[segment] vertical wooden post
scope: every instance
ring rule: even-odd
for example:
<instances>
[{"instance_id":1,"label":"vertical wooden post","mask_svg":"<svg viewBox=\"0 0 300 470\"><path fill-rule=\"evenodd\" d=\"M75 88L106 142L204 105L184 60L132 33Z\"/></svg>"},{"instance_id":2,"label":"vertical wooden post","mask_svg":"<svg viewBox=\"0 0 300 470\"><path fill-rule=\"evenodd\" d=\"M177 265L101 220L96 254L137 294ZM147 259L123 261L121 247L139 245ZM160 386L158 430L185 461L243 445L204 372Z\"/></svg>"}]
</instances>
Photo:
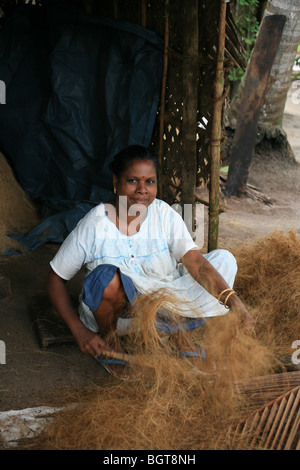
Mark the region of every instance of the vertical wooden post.
<instances>
[{"instance_id":1,"label":"vertical wooden post","mask_svg":"<svg viewBox=\"0 0 300 470\"><path fill-rule=\"evenodd\" d=\"M183 161L181 189L182 187L181 199L183 212L184 214L184 204L189 205L189 213L192 219L188 224L188 228L194 231L195 215L195 195L196 183L197 161L197 144L196 140L197 128L198 92L199 83L198 79L199 59L198 55L199 51L198 12L198 0L183 0L183 35L184 53L182 73L183 77Z\"/></svg>"},{"instance_id":2,"label":"vertical wooden post","mask_svg":"<svg viewBox=\"0 0 300 470\"><path fill-rule=\"evenodd\" d=\"M118 2L118 0L114 0L114 18L116 18L117 19L119 15Z\"/></svg>"},{"instance_id":3,"label":"vertical wooden post","mask_svg":"<svg viewBox=\"0 0 300 470\"><path fill-rule=\"evenodd\" d=\"M210 144L210 177L209 200L208 242L208 251L216 249L218 245L219 215L219 184L221 133L224 86L224 59L225 41L226 19L226 0L220 0L218 38L217 59L213 95L213 105L212 122Z\"/></svg>"},{"instance_id":4,"label":"vertical wooden post","mask_svg":"<svg viewBox=\"0 0 300 470\"><path fill-rule=\"evenodd\" d=\"M147 17L147 0L141 0L141 26L145 27L146 29Z\"/></svg>"},{"instance_id":5,"label":"vertical wooden post","mask_svg":"<svg viewBox=\"0 0 300 470\"><path fill-rule=\"evenodd\" d=\"M162 175L163 163L163 153L164 149L163 142L165 119L165 110L166 88L167 77L168 65L168 59L169 37L169 0L165 0L165 27L164 50L164 55L163 70L161 90L160 107L159 137L159 148L158 152L159 158L160 168L159 189L158 187L159 197L163 199L163 179Z\"/></svg>"}]
</instances>

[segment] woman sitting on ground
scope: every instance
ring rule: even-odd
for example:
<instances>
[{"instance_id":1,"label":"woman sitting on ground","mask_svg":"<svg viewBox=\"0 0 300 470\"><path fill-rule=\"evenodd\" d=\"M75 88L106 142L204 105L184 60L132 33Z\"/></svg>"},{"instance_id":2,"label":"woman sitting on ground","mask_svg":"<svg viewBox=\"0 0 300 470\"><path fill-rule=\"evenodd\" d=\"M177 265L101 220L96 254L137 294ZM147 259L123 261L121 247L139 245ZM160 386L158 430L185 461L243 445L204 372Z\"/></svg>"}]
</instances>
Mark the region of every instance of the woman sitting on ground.
<instances>
[{"instance_id":1,"label":"woman sitting on ground","mask_svg":"<svg viewBox=\"0 0 300 470\"><path fill-rule=\"evenodd\" d=\"M105 349L124 352L118 336L123 328L121 315L127 303L132 302L137 294L148 294L161 289L166 289L178 298L184 307L181 313L182 317L195 320L210 317L227 314L228 308L240 316L241 322L251 324L252 318L237 295L232 289L237 269L235 258L226 250L215 250L203 256L192 238L181 216L165 202L157 199L157 160L146 148L139 146L130 146L116 155L110 166L113 176L116 198L109 203L101 203L90 211L79 223L66 239L50 264L51 268L47 282L49 294L53 305L69 327L82 352L95 357L101 356ZM87 269L79 307L79 316L74 309L65 285L80 269L84 264Z\"/></svg>"}]
</instances>

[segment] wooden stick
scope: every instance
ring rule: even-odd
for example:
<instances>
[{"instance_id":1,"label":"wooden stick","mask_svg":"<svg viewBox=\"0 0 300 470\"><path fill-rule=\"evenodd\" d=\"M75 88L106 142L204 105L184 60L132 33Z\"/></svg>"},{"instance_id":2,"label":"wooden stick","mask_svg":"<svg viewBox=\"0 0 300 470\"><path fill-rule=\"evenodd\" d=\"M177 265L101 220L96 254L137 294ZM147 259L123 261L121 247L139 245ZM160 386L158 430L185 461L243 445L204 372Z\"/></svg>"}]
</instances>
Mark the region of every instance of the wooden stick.
<instances>
[{"instance_id":1,"label":"wooden stick","mask_svg":"<svg viewBox=\"0 0 300 470\"><path fill-rule=\"evenodd\" d=\"M220 161L221 131L221 124L223 104L224 84L224 62L226 19L226 3L222 0L220 3L218 41L217 60L214 87L214 99L212 121L210 152L210 177L209 212L208 247L208 251L211 251L217 248L218 244L219 214L219 183Z\"/></svg>"},{"instance_id":2,"label":"wooden stick","mask_svg":"<svg viewBox=\"0 0 300 470\"><path fill-rule=\"evenodd\" d=\"M118 6L118 0L114 0L114 18L116 18L117 20L119 11Z\"/></svg>"},{"instance_id":3,"label":"wooden stick","mask_svg":"<svg viewBox=\"0 0 300 470\"><path fill-rule=\"evenodd\" d=\"M182 13L182 28L183 50L185 57L182 64L182 91L183 95L182 102L182 149L184 162L184 166L181 173L181 185L182 187L181 198L183 210L183 216L186 221L192 236L194 236L195 230L195 198L194 194L196 189L197 167L198 163L197 158L197 139L196 141L197 129L198 95L199 81L199 66L198 62L199 46L199 6L197 0L185 0L182 4L183 8ZM191 207L192 211L185 214L184 207Z\"/></svg>"},{"instance_id":4,"label":"wooden stick","mask_svg":"<svg viewBox=\"0 0 300 470\"><path fill-rule=\"evenodd\" d=\"M146 0L141 0L141 25L146 28L147 14L147 4Z\"/></svg>"},{"instance_id":5,"label":"wooden stick","mask_svg":"<svg viewBox=\"0 0 300 470\"><path fill-rule=\"evenodd\" d=\"M102 354L100 355L110 358L120 360L122 361L131 363L136 362L136 358L132 355L125 353L119 353L114 351L104 350Z\"/></svg>"},{"instance_id":6,"label":"wooden stick","mask_svg":"<svg viewBox=\"0 0 300 470\"><path fill-rule=\"evenodd\" d=\"M159 152L158 150L160 169L160 173L162 173L163 165L162 158L163 160L163 140L165 117L165 110L166 88L167 77L168 65L168 56L169 34L169 0L165 0L165 39L164 57L163 70L161 90L160 107L160 117L159 140ZM160 174L159 191L159 197L163 200L163 187L162 180L163 182L162 174Z\"/></svg>"}]
</instances>

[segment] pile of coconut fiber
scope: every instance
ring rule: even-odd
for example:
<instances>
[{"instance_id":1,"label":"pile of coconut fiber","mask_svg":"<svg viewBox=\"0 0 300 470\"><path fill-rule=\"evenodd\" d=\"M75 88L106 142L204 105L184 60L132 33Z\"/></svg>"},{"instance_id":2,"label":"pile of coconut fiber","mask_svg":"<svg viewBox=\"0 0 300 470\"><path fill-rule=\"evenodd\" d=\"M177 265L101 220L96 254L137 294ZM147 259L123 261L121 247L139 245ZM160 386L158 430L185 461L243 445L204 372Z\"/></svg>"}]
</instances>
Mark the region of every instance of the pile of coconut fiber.
<instances>
[{"instance_id":1,"label":"pile of coconut fiber","mask_svg":"<svg viewBox=\"0 0 300 470\"><path fill-rule=\"evenodd\" d=\"M22 252L22 248L14 239L9 236L10 234L27 232L39 223L39 218L37 209L27 196L17 181L10 166L4 156L0 152L0 254L4 254L9 248L13 248Z\"/></svg>"},{"instance_id":2,"label":"pile of coconut fiber","mask_svg":"<svg viewBox=\"0 0 300 470\"><path fill-rule=\"evenodd\" d=\"M256 321L255 330L256 334L264 343L268 342L274 353L282 356L291 357L294 351L294 342L300 340L300 240L296 233L292 231L288 233L275 232L268 236L261 239L255 243L244 246L235 253L238 265L238 271L235 288L238 293L251 312Z\"/></svg>"},{"instance_id":3,"label":"pile of coconut fiber","mask_svg":"<svg viewBox=\"0 0 300 470\"><path fill-rule=\"evenodd\" d=\"M178 351L168 335L156 332L155 319L157 310L173 303L175 311L178 306L175 299L160 294L156 296L145 296L138 298L132 309L133 324L132 333L126 340L126 349L134 359L131 364L132 372L128 381L109 380L102 386L96 385L71 394L67 396L64 410L57 413L52 423L46 430L38 447L48 449L107 450L173 450L236 449L240 444L233 438L232 430L240 419L248 414L247 397L238 391L237 382L250 377L272 373L277 364L271 351L251 334L240 329L240 320L230 314L208 322L192 334L193 340L204 346L207 356L206 362L178 356ZM177 344L184 342L186 333L178 333Z\"/></svg>"}]
</instances>

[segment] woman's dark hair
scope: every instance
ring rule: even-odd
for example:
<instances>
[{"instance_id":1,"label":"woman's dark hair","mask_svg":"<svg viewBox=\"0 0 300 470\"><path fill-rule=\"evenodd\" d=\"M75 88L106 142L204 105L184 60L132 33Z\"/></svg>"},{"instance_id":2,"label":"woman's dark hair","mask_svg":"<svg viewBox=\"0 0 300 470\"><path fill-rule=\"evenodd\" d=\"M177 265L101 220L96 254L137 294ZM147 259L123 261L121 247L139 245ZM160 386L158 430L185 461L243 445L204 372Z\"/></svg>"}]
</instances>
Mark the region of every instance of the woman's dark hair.
<instances>
[{"instance_id":1,"label":"woman's dark hair","mask_svg":"<svg viewBox=\"0 0 300 470\"><path fill-rule=\"evenodd\" d=\"M117 154L109 165L109 168L112 172L118 179L122 174L122 173L128 169L134 161L144 160L151 161L154 165L156 170L157 176L158 174L159 165L157 156L153 154L150 150L142 146L138 145L133 145L124 149Z\"/></svg>"}]
</instances>

